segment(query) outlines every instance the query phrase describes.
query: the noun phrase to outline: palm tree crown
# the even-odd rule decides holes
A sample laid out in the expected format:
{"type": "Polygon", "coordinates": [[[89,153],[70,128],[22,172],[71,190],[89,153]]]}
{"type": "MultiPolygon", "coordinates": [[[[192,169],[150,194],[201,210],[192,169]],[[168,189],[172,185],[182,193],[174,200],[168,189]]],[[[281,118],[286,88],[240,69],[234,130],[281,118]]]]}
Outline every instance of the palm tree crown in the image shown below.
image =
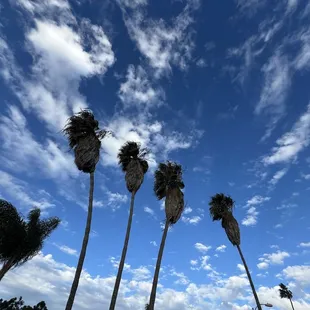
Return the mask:
{"type": "Polygon", "coordinates": [[[0,262],[7,266],[8,270],[15,267],[23,264],[35,256],[42,249],[44,241],[51,233],[52,231],[56,229],[60,222],[60,219],[56,217],[52,217],[44,220],[40,219],[41,211],[40,209],[36,208],[30,211],[27,217],[27,221],[24,220],[18,213],[15,207],[9,202],[0,199],[0,262]]]}
{"type": "Polygon", "coordinates": [[[167,163],[160,163],[155,173],[154,191],[156,196],[160,200],[166,197],[165,204],[166,219],[171,223],[169,224],[175,224],[179,219],[184,209],[184,193],[180,190],[184,188],[184,184],[182,178],[182,169],[181,165],[170,161],[165,162],[167,163]]]}
{"type": "Polygon", "coordinates": [[[279,288],[280,297],[283,298],[292,299],[293,297],[293,295],[291,291],[282,283],[279,284],[280,290],[279,288]]]}
{"type": "Polygon", "coordinates": [[[93,113],[89,110],[85,109],[69,118],[65,127],[64,126],[63,132],[67,137],[69,141],[69,146],[74,150],[75,156],[75,163],[78,169],[86,173],[90,173],[94,171],[99,160],[101,143],[100,140],[104,138],[109,132],[105,130],[99,130],[99,123],[94,117],[93,113]]]}
{"type": "Polygon", "coordinates": [[[138,142],[128,141],[120,149],[118,155],[119,163],[122,169],[126,174],[126,182],[127,188],[129,192],[137,192],[143,182],[144,175],[148,170],[148,163],[145,158],[149,151],[149,150],[145,148],[141,148],[141,146],[138,142]]]}
{"type": "Polygon", "coordinates": [[[229,196],[227,196],[222,193],[218,193],[212,197],[210,203],[209,201],[210,209],[210,214],[213,220],[213,221],[220,220],[222,219],[224,214],[228,212],[232,212],[234,206],[234,202],[232,198],[229,196]]]}

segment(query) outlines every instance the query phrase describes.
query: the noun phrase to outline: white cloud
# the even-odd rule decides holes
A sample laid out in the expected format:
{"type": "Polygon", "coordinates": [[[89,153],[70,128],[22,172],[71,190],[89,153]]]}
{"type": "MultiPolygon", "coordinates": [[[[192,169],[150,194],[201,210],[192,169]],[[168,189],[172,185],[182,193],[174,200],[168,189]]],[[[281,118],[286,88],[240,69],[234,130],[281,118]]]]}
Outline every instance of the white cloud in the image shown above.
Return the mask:
{"type": "Polygon", "coordinates": [[[244,265],[240,264],[237,264],[237,268],[242,272],[245,272],[245,268],[244,265]]]}
{"type": "Polygon", "coordinates": [[[35,195],[31,193],[30,186],[26,182],[19,179],[1,170],[0,171],[0,187],[3,191],[8,197],[6,198],[2,193],[2,197],[9,201],[13,199],[13,203],[17,200],[21,205],[16,205],[17,209],[21,210],[26,208],[27,210],[32,208],[37,207],[43,210],[54,207],[55,205],[46,199],[43,195],[37,194],[38,199],[31,197],[35,195]]]}
{"type": "Polygon", "coordinates": [[[54,179],[67,179],[78,175],[78,171],[74,164],[74,160],[71,154],[62,150],[55,142],[48,138],[44,140],[46,141],[44,145],[36,141],[28,128],[26,118],[16,106],[9,106],[8,111],[9,116],[0,116],[0,138],[2,142],[2,147],[0,152],[1,160],[9,168],[15,171],[22,172],[29,174],[33,173],[33,165],[36,164],[36,173],[40,172],[40,175],[54,179]],[[18,148],[18,152],[14,151],[18,148]]]}
{"type": "Polygon", "coordinates": [[[284,259],[290,257],[291,255],[287,252],[278,250],[277,252],[268,254],[267,253],[263,254],[263,257],[259,258],[259,262],[260,261],[262,262],[256,265],[260,269],[266,269],[270,266],[268,265],[280,265],[284,264],[284,259]]]}
{"type": "MultiPolygon", "coordinates": [[[[9,276],[3,278],[0,290],[1,297],[7,299],[15,295],[17,289],[28,304],[37,304],[40,300],[45,300],[49,310],[56,310],[64,308],[76,269],[63,263],[58,262],[50,255],[39,254],[24,265],[9,272],[9,276]]],[[[207,284],[199,285],[193,282],[188,283],[184,289],[176,291],[168,287],[164,287],[159,283],[156,302],[158,310],[186,310],[192,308],[196,310],[208,309],[213,310],[227,310],[220,303],[234,303],[234,309],[244,310],[249,309],[247,305],[254,303],[248,281],[244,276],[221,277],[217,280],[207,284]]],[[[83,270],[80,280],[79,287],[75,301],[74,309],[79,310],[89,309],[89,300],[92,300],[92,309],[96,310],[108,308],[115,280],[115,276],[103,277],[98,275],[94,276],[83,270]]],[[[144,280],[123,279],[119,292],[117,306],[119,310],[138,309],[143,309],[148,299],[151,288],[150,275],[145,267],[137,268],[133,274],[130,266],[126,264],[126,271],[128,275],[133,275],[137,278],[148,279],[144,280]]],[[[286,278],[306,285],[310,278],[308,266],[291,266],[282,271],[286,278]]],[[[280,309],[285,303],[278,295],[278,287],[270,288],[261,286],[258,291],[261,300],[268,301],[280,309]]],[[[300,295],[295,297],[296,309],[308,309],[310,305],[305,301],[307,294],[301,291],[300,295]]],[[[177,273],[179,278],[183,278],[182,273],[177,273]]]]}
{"type": "Polygon", "coordinates": [[[191,213],[193,211],[192,208],[188,207],[187,206],[184,210],[183,214],[186,214],[184,215],[191,213]]]}
{"type": "Polygon", "coordinates": [[[269,182],[270,184],[275,185],[276,185],[283,176],[288,172],[288,168],[283,168],[285,169],[282,169],[276,172],[272,178],[269,182]]]}
{"type": "Polygon", "coordinates": [[[120,208],[121,205],[126,203],[128,200],[128,196],[117,192],[106,191],[105,193],[106,195],[106,200],[94,200],[94,204],[93,202],[94,207],[96,207],[100,208],[108,206],[112,211],[115,211],[120,208]]]}
{"type": "Polygon", "coordinates": [[[102,142],[102,147],[104,152],[103,156],[103,163],[110,166],[117,165],[117,155],[120,148],[126,141],[133,141],[140,142],[143,147],[148,147],[151,152],[148,156],[148,161],[151,168],[155,168],[157,164],[157,159],[166,159],[169,153],[181,149],[188,149],[193,143],[197,136],[196,135],[196,131],[186,135],[173,131],[172,132],[164,128],[165,123],[157,121],[152,121],[141,114],[138,118],[118,116],[109,122],[106,127],[110,129],[114,134],[106,138],[102,142]]]}
{"type": "Polygon", "coordinates": [[[192,33],[190,30],[190,26],[193,22],[192,13],[198,8],[200,4],[199,0],[189,0],[183,11],[173,20],[172,26],[168,26],[163,19],[155,20],[148,18],[143,10],[137,10],[132,13],[127,12],[121,2],[121,7],[123,10],[123,17],[130,36],[136,43],[139,50],[148,60],[150,65],[155,69],[156,75],[160,75],[165,72],[170,72],[172,64],[183,70],[187,68],[188,64],[192,57],[192,51],[194,48],[194,43],[192,37],[192,33]]]}
{"type": "MultiPolygon", "coordinates": [[[[81,79],[99,75],[102,76],[115,61],[114,55],[111,44],[100,26],[92,25],[89,21],[82,19],[79,25],[75,20],[73,28],[71,23],[74,19],[66,1],[61,10],[54,12],[45,0],[41,4],[36,1],[23,0],[24,6],[30,12],[37,11],[44,16],[45,12],[51,18],[34,18],[34,25],[25,35],[26,40],[25,44],[33,60],[30,69],[32,74],[25,76],[22,70],[18,67],[13,54],[7,45],[0,44],[0,49],[4,51],[1,61],[4,68],[2,75],[21,102],[24,108],[35,113],[39,119],[43,120],[51,131],[58,132],[64,125],[69,116],[83,108],[88,107],[84,96],[79,93],[79,86],[81,79]],[[61,11],[67,12],[63,16],[61,11]],[[59,22],[58,16],[62,16],[59,22]]],[[[53,7],[60,8],[59,4],[53,7]]],[[[59,1],[52,1],[58,3],[59,1]]]]}
{"type": "Polygon", "coordinates": [[[52,244],[54,245],[61,251],[69,255],[71,255],[77,257],[78,257],[78,253],[77,250],[76,250],[65,245],[59,245],[55,243],[52,244]]]}
{"type": "Polygon", "coordinates": [[[196,225],[202,220],[202,217],[198,216],[187,217],[183,216],[182,216],[181,220],[185,223],[187,224],[191,224],[196,225]]]}
{"type": "Polygon", "coordinates": [[[284,55],[282,55],[280,51],[277,51],[269,60],[267,64],[263,66],[262,70],[264,74],[264,84],[261,91],[260,99],[255,109],[255,113],[258,114],[264,113],[271,116],[271,122],[268,126],[268,130],[264,137],[265,138],[269,136],[275,125],[285,112],[285,102],[290,85],[290,73],[288,61],[284,55]]]}
{"type": "Polygon", "coordinates": [[[247,210],[247,214],[246,217],[242,220],[242,224],[245,226],[252,226],[256,225],[257,221],[257,217],[259,213],[256,209],[255,207],[251,207],[247,210]]]}
{"type": "Polygon", "coordinates": [[[157,107],[162,104],[165,97],[163,89],[158,87],[156,90],[152,85],[150,81],[145,70],[139,65],[136,69],[133,65],[129,65],[126,77],[126,81],[120,85],[119,96],[123,103],[124,103],[125,107],[135,105],[142,108],[146,107],[148,108],[153,107],[157,107]]]}
{"type": "Polygon", "coordinates": [[[303,265],[305,266],[290,266],[286,267],[283,271],[283,274],[286,278],[295,280],[295,281],[301,285],[307,286],[305,285],[310,285],[310,266],[303,265]]]}
{"type": "Polygon", "coordinates": [[[226,248],[227,248],[226,245],[222,245],[218,247],[215,249],[215,251],[220,252],[225,252],[226,248]]]}
{"type": "Polygon", "coordinates": [[[198,263],[198,261],[196,260],[191,260],[190,263],[192,266],[196,266],[198,263]]]}
{"type": "Polygon", "coordinates": [[[195,243],[195,245],[194,245],[197,251],[198,250],[200,252],[205,253],[212,248],[211,246],[207,246],[201,243],[195,243]]]}
{"type": "Polygon", "coordinates": [[[301,247],[310,247],[310,242],[305,243],[303,242],[298,245],[301,247]]]}
{"type": "Polygon", "coordinates": [[[263,159],[263,163],[266,165],[270,165],[278,163],[283,163],[293,161],[297,158],[299,153],[305,148],[309,145],[310,139],[310,103],[307,107],[307,110],[299,119],[294,125],[292,129],[276,141],[277,146],[272,149],[271,155],[265,156],[263,159]]]}
{"type": "Polygon", "coordinates": [[[181,285],[186,285],[190,283],[190,282],[186,275],[182,272],[176,272],[175,268],[174,270],[173,268],[170,273],[170,275],[178,278],[178,280],[174,281],[174,284],[181,285]]]}
{"type": "Polygon", "coordinates": [[[270,197],[265,197],[258,195],[253,196],[251,199],[250,199],[247,201],[247,205],[248,207],[251,206],[262,204],[265,202],[269,201],[270,199],[270,197]]]}
{"type": "Polygon", "coordinates": [[[145,208],[144,206],[144,212],[148,213],[150,215],[154,218],[156,218],[156,216],[154,210],[146,206],[145,208]]]}
{"type": "Polygon", "coordinates": [[[150,241],[150,245],[151,244],[156,247],[158,246],[156,242],[157,241],[150,241]]]}
{"type": "Polygon", "coordinates": [[[269,264],[265,262],[260,262],[262,263],[257,264],[257,267],[260,269],[267,269],[269,266],[269,264]]]}

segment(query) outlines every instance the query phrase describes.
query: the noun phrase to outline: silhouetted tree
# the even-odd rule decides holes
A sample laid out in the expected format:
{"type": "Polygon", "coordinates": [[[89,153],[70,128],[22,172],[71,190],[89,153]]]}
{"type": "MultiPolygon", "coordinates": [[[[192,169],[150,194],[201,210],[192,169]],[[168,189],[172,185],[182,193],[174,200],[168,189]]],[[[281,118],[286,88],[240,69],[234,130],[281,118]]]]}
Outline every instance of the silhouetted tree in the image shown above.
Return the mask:
{"type": "Polygon", "coordinates": [[[15,207],[10,203],[4,200],[0,199],[0,261],[3,265],[0,271],[0,282],[5,274],[12,268],[22,265],[35,256],[42,249],[44,241],[60,223],[60,219],[56,217],[52,217],[47,219],[41,220],[40,218],[41,210],[37,208],[30,211],[27,217],[27,221],[24,220],[19,214],[15,207]]]}
{"type": "Polygon", "coordinates": [[[33,306],[25,306],[22,298],[21,296],[18,300],[15,296],[15,298],[11,298],[10,300],[6,300],[0,299],[0,310],[48,310],[44,301],[39,302],[38,304],[32,307],[33,306]]]}
{"type": "Polygon", "coordinates": [[[240,246],[240,231],[239,226],[237,221],[234,217],[232,213],[234,205],[234,202],[232,198],[221,193],[213,196],[209,202],[210,208],[210,214],[213,220],[213,221],[217,221],[222,220],[222,226],[225,230],[227,236],[229,240],[233,245],[237,247],[239,253],[246,271],[250,284],[257,306],[257,309],[262,310],[262,308],[257,295],[249,270],[242,252],[240,246]]]}
{"type": "Polygon", "coordinates": [[[105,137],[108,132],[104,130],[99,130],[99,124],[90,110],[83,110],[69,118],[63,132],[68,137],[70,148],[74,150],[75,158],[75,164],[79,170],[90,174],[90,179],[89,198],[87,219],[86,224],[82,246],[73,282],[65,310],[71,310],[73,305],[81,274],[86,253],[91,227],[93,204],[94,180],[94,175],[97,163],[98,163],[100,155],[101,140],[105,137]]]}
{"type": "Polygon", "coordinates": [[[182,178],[182,166],[176,163],[168,161],[168,162],[159,164],[158,168],[155,173],[154,191],[156,196],[160,200],[165,197],[165,209],[166,217],[165,226],[159,250],[153,281],[148,310],[154,310],[155,300],[161,262],[165,245],[165,241],[167,236],[169,226],[175,224],[179,220],[184,209],[184,196],[181,190],[185,187],[182,178]]]}
{"type": "Polygon", "coordinates": [[[120,262],[113,292],[110,305],[110,310],[114,310],[115,308],[118,292],[120,284],[126,256],[130,235],[133,213],[135,196],[137,192],[142,184],[144,179],[144,175],[148,169],[148,164],[144,157],[148,154],[148,150],[144,148],[141,148],[140,144],[131,141],[125,143],[121,148],[118,155],[119,162],[125,175],[126,185],[128,190],[131,194],[130,212],[129,213],[128,221],[125,239],[124,243],[120,262]]]}
{"type": "Polygon", "coordinates": [[[292,301],[293,295],[291,291],[282,283],[280,283],[279,286],[280,287],[279,290],[280,297],[283,298],[289,299],[293,310],[294,310],[294,306],[292,301]]]}

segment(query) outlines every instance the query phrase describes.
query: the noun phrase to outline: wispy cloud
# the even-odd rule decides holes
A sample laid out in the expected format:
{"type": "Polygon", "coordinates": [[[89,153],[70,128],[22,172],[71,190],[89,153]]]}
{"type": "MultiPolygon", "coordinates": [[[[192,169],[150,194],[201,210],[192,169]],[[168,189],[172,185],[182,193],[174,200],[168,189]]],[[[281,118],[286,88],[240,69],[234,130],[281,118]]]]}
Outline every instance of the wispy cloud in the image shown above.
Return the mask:
{"type": "Polygon", "coordinates": [[[265,138],[269,137],[276,124],[280,118],[284,115],[286,109],[285,106],[285,102],[290,85],[290,70],[288,61],[285,55],[279,50],[269,59],[267,64],[263,66],[262,70],[264,75],[264,83],[261,92],[259,101],[255,109],[255,114],[261,114],[263,113],[271,116],[271,121],[268,125],[267,131],[264,137],[265,138]]]}
{"type": "Polygon", "coordinates": [[[288,172],[288,168],[283,168],[285,169],[282,169],[278,171],[274,174],[272,178],[269,182],[271,185],[276,185],[283,176],[288,172]]]}
{"type": "Polygon", "coordinates": [[[46,199],[45,195],[39,194],[35,195],[30,188],[29,184],[15,177],[4,171],[0,170],[0,187],[7,196],[7,200],[14,199],[12,200],[17,201],[21,204],[16,207],[20,210],[27,210],[34,207],[37,207],[43,210],[54,207],[56,205],[50,201],[46,199]],[[34,196],[38,197],[39,199],[35,198],[34,196]]]}
{"type": "Polygon", "coordinates": [[[242,224],[245,226],[252,226],[256,225],[257,221],[257,217],[259,213],[256,209],[255,207],[250,207],[247,212],[247,213],[246,217],[242,220],[242,224]]]}
{"type": "Polygon", "coordinates": [[[56,243],[53,243],[54,247],[55,246],[61,251],[69,255],[71,255],[77,257],[78,257],[78,251],[74,249],[69,247],[66,245],[60,245],[56,243]]]}
{"type": "Polygon", "coordinates": [[[145,70],[140,66],[134,67],[133,65],[129,65],[126,77],[126,81],[120,85],[119,96],[123,103],[124,103],[125,107],[130,106],[136,106],[143,109],[146,108],[157,107],[162,104],[165,97],[164,91],[161,87],[157,86],[157,88],[153,87],[145,70]]]}
{"type": "Polygon", "coordinates": [[[291,255],[287,252],[278,250],[277,252],[268,254],[263,254],[263,257],[259,258],[259,261],[262,261],[256,266],[260,269],[265,269],[269,268],[269,265],[281,265],[284,263],[284,259],[290,257],[291,255]]]}
{"type": "Polygon", "coordinates": [[[277,146],[272,149],[271,154],[263,157],[262,162],[266,165],[270,165],[278,163],[287,163],[293,161],[297,159],[299,153],[305,149],[310,143],[310,105],[308,105],[307,110],[292,127],[291,131],[287,132],[280,138],[276,142],[277,146]]]}
{"type": "Polygon", "coordinates": [[[196,247],[194,248],[200,252],[205,253],[211,249],[212,248],[211,246],[207,246],[201,243],[195,243],[194,247],[196,247]]]}
{"type": "Polygon", "coordinates": [[[215,251],[220,252],[225,252],[226,248],[227,248],[226,245],[222,245],[218,247],[215,249],[215,251]]]}
{"type": "Polygon", "coordinates": [[[202,220],[202,217],[200,216],[196,216],[188,217],[182,216],[181,220],[185,223],[187,224],[191,224],[196,225],[202,220]]]}
{"type": "Polygon", "coordinates": [[[193,31],[190,31],[190,26],[193,22],[193,13],[200,5],[200,1],[196,0],[188,0],[184,9],[173,21],[172,26],[167,25],[162,19],[158,20],[151,19],[146,16],[144,10],[138,8],[133,12],[129,12],[120,0],[120,5],[123,10],[123,15],[129,34],[133,41],[135,41],[140,52],[148,59],[150,66],[154,68],[157,76],[170,71],[173,64],[183,70],[187,68],[188,64],[192,57],[191,55],[194,45],[192,37],[193,31]]]}

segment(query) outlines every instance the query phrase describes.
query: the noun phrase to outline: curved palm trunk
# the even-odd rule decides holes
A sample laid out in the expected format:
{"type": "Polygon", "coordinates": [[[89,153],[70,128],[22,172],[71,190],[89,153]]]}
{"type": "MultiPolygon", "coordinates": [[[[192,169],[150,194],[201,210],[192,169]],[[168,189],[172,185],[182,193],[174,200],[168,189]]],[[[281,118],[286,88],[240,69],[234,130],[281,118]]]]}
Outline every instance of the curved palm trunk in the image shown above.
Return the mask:
{"type": "Polygon", "coordinates": [[[257,295],[253,282],[244,257],[242,253],[241,249],[239,245],[237,245],[237,248],[241,257],[242,261],[246,271],[250,284],[257,306],[256,309],[261,310],[262,310],[262,308],[257,295]]]}
{"type": "Polygon", "coordinates": [[[0,282],[4,276],[13,266],[13,260],[11,260],[13,259],[9,260],[5,263],[3,265],[0,271],[0,282]]]}
{"type": "Polygon", "coordinates": [[[168,230],[169,226],[169,222],[170,221],[166,220],[165,226],[162,238],[157,260],[156,267],[154,275],[152,287],[149,304],[147,309],[150,310],[154,310],[155,301],[156,297],[156,293],[159,275],[164,248],[168,230]]]}
{"type": "Polygon", "coordinates": [[[123,248],[120,262],[113,292],[110,305],[109,310],[114,310],[115,308],[118,292],[121,280],[123,270],[125,262],[126,255],[129,241],[132,222],[134,206],[135,192],[132,192],[131,198],[130,209],[125,239],[123,248]]]}
{"type": "Polygon", "coordinates": [[[289,299],[293,310],[295,310],[293,303],[291,299],[289,299]]]}
{"type": "Polygon", "coordinates": [[[91,173],[90,174],[90,178],[89,199],[88,212],[87,219],[84,236],[81,250],[76,270],[74,278],[71,289],[66,306],[65,310],[71,310],[73,305],[81,274],[86,253],[89,237],[91,226],[92,217],[93,205],[94,180],[94,172],[93,172],[91,173]]]}

